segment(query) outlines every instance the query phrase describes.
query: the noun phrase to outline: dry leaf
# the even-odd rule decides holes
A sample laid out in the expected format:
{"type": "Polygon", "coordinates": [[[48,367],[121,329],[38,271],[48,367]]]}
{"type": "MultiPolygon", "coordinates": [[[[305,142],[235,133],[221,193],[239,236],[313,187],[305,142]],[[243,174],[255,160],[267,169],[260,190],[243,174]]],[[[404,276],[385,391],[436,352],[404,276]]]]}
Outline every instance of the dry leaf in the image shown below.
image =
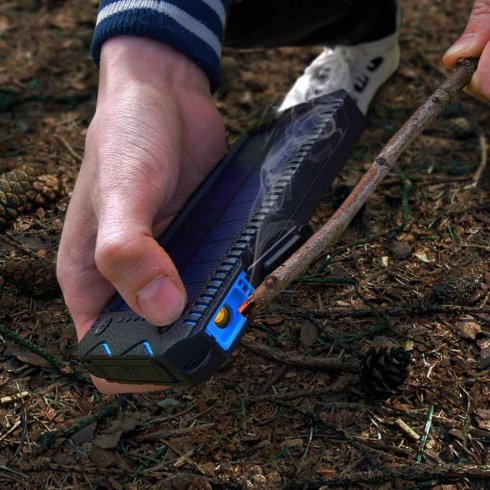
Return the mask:
{"type": "Polygon", "coordinates": [[[488,409],[478,409],[476,412],[477,418],[476,416],[477,422],[479,427],[483,429],[490,430],[490,410],[488,409]]]}
{"type": "Polygon", "coordinates": [[[88,454],[89,459],[95,464],[98,469],[103,469],[107,468],[111,466],[116,466],[119,462],[116,454],[112,451],[105,450],[95,446],[92,446],[89,451],[88,454]]]}
{"type": "Polygon", "coordinates": [[[284,319],[282,316],[278,315],[271,315],[261,321],[264,323],[271,326],[280,324],[281,323],[285,320],[284,319]]]}
{"type": "Polygon", "coordinates": [[[85,443],[93,440],[95,432],[97,426],[97,422],[93,422],[93,423],[83,428],[74,434],[70,439],[73,444],[79,446],[85,443]]]}
{"type": "Polygon", "coordinates": [[[406,259],[410,256],[412,252],[412,248],[410,244],[406,241],[397,241],[393,243],[392,243],[390,247],[390,250],[393,256],[398,259],[406,259]]]}
{"type": "Polygon", "coordinates": [[[147,417],[140,415],[129,416],[122,419],[120,418],[112,421],[106,431],[95,438],[93,442],[95,446],[104,449],[111,449],[116,448],[123,433],[127,432],[135,428],[139,424],[143,422],[147,417]]]}
{"type": "Polygon", "coordinates": [[[427,256],[425,251],[421,250],[417,250],[414,254],[416,258],[425,263],[430,263],[431,261],[427,256]]]}
{"type": "Polygon", "coordinates": [[[50,363],[45,359],[39,355],[31,351],[24,347],[15,344],[11,344],[5,349],[4,354],[13,356],[20,361],[24,363],[43,368],[48,368],[52,367],[50,363]]]}
{"type": "Polygon", "coordinates": [[[123,433],[122,428],[118,427],[116,428],[112,428],[111,432],[105,433],[98,436],[94,439],[93,444],[99,448],[104,449],[112,449],[116,448],[118,444],[123,433]]]}
{"type": "Polygon", "coordinates": [[[301,344],[306,347],[311,347],[315,342],[318,336],[318,327],[312,322],[306,319],[301,326],[300,339],[301,344]]]}

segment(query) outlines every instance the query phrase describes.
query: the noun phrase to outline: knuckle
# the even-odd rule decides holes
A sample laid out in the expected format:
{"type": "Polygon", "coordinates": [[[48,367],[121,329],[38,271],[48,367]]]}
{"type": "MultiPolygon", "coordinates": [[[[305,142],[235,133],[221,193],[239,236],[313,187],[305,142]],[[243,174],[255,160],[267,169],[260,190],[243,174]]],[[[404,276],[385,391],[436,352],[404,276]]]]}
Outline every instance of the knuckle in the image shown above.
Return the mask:
{"type": "Polygon", "coordinates": [[[97,240],[94,259],[98,269],[105,277],[111,277],[114,271],[118,269],[120,265],[132,263],[137,258],[139,251],[139,246],[134,240],[121,233],[117,233],[97,240]]]}
{"type": "MultiPolygon", "coordinates": [[[[477,0],[474,5],[472,12],[472,20],[477,21],[487,17],[490,16],[490,0],[477,0]]],[[[488,19],[485,19],[485,22],[488,22],[488,19]]]]}

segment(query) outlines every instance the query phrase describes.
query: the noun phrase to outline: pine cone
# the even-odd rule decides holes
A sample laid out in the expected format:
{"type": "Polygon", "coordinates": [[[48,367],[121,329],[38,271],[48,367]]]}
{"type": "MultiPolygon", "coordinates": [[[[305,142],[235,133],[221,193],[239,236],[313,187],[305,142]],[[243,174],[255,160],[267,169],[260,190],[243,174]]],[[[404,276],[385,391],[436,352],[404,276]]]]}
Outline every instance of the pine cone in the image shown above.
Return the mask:
{"type": "Polygon", "coordinates": [[[430,303],[431,302],[439,304],[448,303],[453,303],[462,304],[466,303],[479,288],[482,278],[480,275],[470,275],[462,276],[450,275],[442,281],[433,286],[429,296],[430,303]]]}
{"type": "Polygon", "coordinates": [[[34,180],[34,175],[29,167],[23,167],[0,175],[0,229],[4,228],[9,222],[14,220],[21,213],[30,209],[30,201],[26,193],[32,188],[32,184],[34,180]]]}
{"type": "Polygon", "coordinates": [[[361,363],[360,377],[366,391],[370,394],[378,398],[386,398],[395,393],[398,389],[405,381],[409,374],[409,367],[411,360],[411,353],[402,347],[371,347],[366,353],[361,363]]]}
{"type": "Polygon", "coordinates": [[[53,202],[63,195],[63,190],[58,179],[52,175],[40,175],[32,182],[32,188],[26,193],[29,199],[37,206],[42,206],[50,202],[53,202]]]}
{"type": "Polygon", "coordinates": [[[30,210],[33,206],[41,206],[53,201],[63,195],[63,190],[58,179],[52,175],[40,175],[41,170],[31,166],[22,166],[22,167],[0,175],[0,230],[4,228],[10,222],[14,220],[22,213],[30,210]]]}
{"type": "Polygon", "coordinates": [[[52,299],[58,297],[60,293],[60,289],[56,278],[55,265],[45,260],[28,257],[16,257],[9,260],[0,267],[0,274],[6,282],[13,284],[22,293],[30,297],[42,299],[52,299]]]}

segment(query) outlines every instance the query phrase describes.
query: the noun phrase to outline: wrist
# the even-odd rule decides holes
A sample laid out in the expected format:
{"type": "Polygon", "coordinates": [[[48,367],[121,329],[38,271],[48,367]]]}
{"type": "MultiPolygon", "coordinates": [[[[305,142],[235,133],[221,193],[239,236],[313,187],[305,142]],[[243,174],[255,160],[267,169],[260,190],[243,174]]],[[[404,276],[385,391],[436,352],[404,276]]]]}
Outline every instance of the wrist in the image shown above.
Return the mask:
{"type": "Polygon", "coordinates": [[[211,96],[208,77],[193,61],[170,46],[154,40],[135,36],[119,36],[107,40],[102,47],[100,67],[100,86],[99,91],[106,89],[110,94],[115,90],[119,90],[131,82],[147,84],[156,89],[166,90],[170,87],[181,90],[190,90],[211,96]]]}

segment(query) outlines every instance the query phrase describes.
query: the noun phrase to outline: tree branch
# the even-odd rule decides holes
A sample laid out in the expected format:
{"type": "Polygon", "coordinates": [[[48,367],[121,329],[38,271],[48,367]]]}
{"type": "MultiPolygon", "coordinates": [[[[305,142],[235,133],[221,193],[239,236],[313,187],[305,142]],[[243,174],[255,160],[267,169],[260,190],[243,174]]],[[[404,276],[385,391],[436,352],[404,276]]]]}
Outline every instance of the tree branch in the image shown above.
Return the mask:
{"type": "MultiPolygon", "coordinates": [[[[437,465],[408,463],[410,464],[396,465],[373,471],[349,472],[340,473],[309,482],[308,488],[319,488],[325,486],[350,485],[357,483],[369,484],[370,483],[380,483],[397,479],[409,481],[426,481],[434,479],[441,481],[457,481],[462,479],[477,480],[488,480],[490,477],[490,466],[486,465],[456,464],[445,464],[437,465]]],[[[305,482],[299,480],[294,482],[290,488],[298,489],[303,488],[305,482]]]]}

